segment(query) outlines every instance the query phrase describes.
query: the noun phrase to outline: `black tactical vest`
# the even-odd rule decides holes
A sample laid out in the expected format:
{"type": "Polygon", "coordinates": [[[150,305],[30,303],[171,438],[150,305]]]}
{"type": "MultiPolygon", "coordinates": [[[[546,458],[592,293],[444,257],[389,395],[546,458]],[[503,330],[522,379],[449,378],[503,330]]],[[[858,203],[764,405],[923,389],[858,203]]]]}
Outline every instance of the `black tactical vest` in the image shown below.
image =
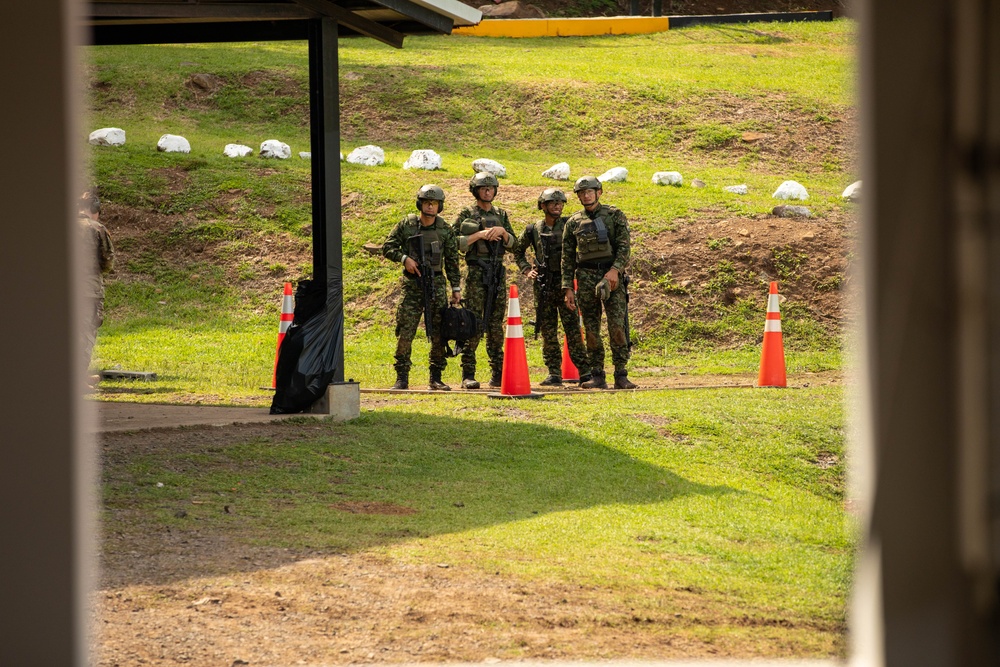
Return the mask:
{"type": "Polygon", "coordinates": [[[534,244],[534,251],[537,264],[543,264],[550,272],[559,273],[561,269],[562,237],[561,230],[562,226],[558,220],[552,228],[547,227],[544,220],[535,224],[533,232],[534,244]]]}

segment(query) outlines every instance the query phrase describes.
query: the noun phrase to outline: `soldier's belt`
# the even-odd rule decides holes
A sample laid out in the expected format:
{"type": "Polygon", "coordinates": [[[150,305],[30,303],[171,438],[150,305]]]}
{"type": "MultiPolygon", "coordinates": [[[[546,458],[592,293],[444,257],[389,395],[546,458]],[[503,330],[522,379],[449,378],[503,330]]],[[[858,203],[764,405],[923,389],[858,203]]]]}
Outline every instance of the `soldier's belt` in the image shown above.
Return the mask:
{"type": "Polygon", "coordinates": [[[613,261],[606,262],[580,262],[576,265],[578,269],[585,269],[607,271],[613,267],[613,261]]]}

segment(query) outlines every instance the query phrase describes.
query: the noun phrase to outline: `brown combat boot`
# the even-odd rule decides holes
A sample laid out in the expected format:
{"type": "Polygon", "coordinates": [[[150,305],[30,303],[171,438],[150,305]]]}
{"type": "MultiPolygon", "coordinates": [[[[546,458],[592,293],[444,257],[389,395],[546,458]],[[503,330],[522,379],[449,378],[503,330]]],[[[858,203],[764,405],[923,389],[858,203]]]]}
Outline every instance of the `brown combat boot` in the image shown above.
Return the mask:
{"type": "Polygon", "coordinates": [[[614,385],[615,389],[636,389],[637,385],[630,381],[627,376],[627,370],[622,370],[620,371],[615,371],[614,376],[615,380],[614,385]]]}
{"type": "Polygon", "coordinates": [[[408,372],[401,372],[397,371],[397,378],[395,383],[392,387],[393,390],[404,390],[408,389],[408,372]]]}
{"type": "Polygon", "coordinates": [[[446,391],[450,391],[450,386],[446,385],[441,379],[441,370],[431,370],[430,374],[429,387],[430,390],[446,391]]]}
{"type": "Polygon", "coordinates": [[[604,373],[593,372],[589,380],[581,383],[580,387],[586,389],[607,389],[606,377],[604,373]]]}

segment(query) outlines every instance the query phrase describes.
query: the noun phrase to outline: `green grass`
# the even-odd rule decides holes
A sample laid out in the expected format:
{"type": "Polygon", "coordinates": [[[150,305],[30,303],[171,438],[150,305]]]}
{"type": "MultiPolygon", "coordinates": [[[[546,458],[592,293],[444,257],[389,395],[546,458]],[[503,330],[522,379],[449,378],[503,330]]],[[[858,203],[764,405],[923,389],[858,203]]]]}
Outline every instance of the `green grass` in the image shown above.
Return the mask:
{"type": "Polygon", "coordinates": [[[323,426],[290,424],[266,437],[196,446],[136,448],[128,457],[113,457],[104,465],[107,530],[152,530],[155,525],[183,531],[192,525],[239,542],[331,552],[373,550],[403,561],[449,563],[524,579],[596,586],[638,598],[639,609],[655,603],[656,595],[642,601],[641,591],[687,587],[751,615],[778,615],[789,620],[843,624],[853,555],[854,529],[844,513],[844,441],[840,388],[795,390],[711,390],[555,398],[513,405],[473,396],[416,397],[397,407],[364,412],[358,421],[323,426]],[[335,509],[348,503],[381,503],[413,510],[410,514],[360,514],[335,509]],[[836,462],[832,467],[819,468],[820,454],[836,462]],[[190,514],[180,519],[173,514],[181,506],[190,514]]]}

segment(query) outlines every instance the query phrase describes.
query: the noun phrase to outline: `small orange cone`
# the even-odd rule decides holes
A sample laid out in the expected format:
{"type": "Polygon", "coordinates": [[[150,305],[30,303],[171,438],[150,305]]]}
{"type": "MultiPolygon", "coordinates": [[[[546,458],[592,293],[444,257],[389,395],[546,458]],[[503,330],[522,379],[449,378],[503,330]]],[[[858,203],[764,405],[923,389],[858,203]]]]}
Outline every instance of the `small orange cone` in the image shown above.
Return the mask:
{"type": "Polygon", "coordinates": [[[786,373],[779,306],[778,282],[770,282],[769,294],[763,340],[761,360],[758,382],[758,387],[787,387],[786,373]]]}
{"type": "MultiPolygon", "coordinates": [[[[564,335],[564,343],[561,367],[561,377],[565,381],[579,382],[580,378],[579,371],[573,362],[569,354],[568,342],[564,335]]],[[[580,323],[581,337],[583,331],[582,322],[582,318],[580,318],[580,323]]],[[[577,288],[577,280],[574,278],[574,292],[577,288]]],[[[579,312],[577,309],[578,317],[579,319],[579,312]]]]}
{"type": "Polygon", "coordinates": [[[544,394],[532,393],[530,383],[517,286],[513,283],[510,287],[508,307],[508,319],[504,349],[504,364],[502,372],[500,392],[487,394],[492,398],[542,398],[544,394]]]}
{"type": "Polygon", "coordinates": [[[274,366],[272,381],[272,388],[276,388],[276,372],[281,345],[285,337],[286,333],[292,322],[293,318],[293,305],[292,286],[290,282],[285,282],[282,301],[282,308],[280,317],[274,366]]]}

